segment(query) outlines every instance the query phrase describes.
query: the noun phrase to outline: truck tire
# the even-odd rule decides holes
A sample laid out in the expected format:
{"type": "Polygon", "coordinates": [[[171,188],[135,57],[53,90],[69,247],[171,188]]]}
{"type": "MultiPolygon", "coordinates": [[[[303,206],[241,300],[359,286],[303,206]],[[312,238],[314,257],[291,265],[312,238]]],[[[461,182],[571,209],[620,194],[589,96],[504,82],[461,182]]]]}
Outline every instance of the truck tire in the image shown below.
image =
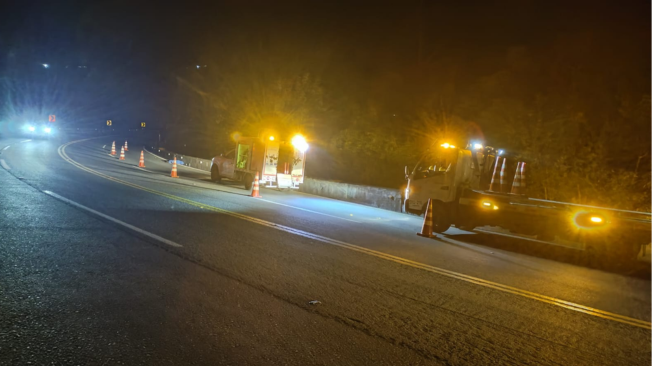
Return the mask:
{"type": "Polygon", "coordinates": [[[433,232],[438,233],[442,233],[448,230],[452,224],[450,212],[444,203],[437,201],[433,203],[433,232]]]}
{"type": "Polygon", "coordinates": [[[251,174],[246,174],[243,179],[244,187],[246,190],[250,190],[252,188],[253,182],[253,176],[252,178],[251,174]]]}
{"type": "Polygon", "coordinates": [[[211,181],[218,183],[218,184],[221,183],[221,178],[219,173],[219,169],[218,167],[214,165],[211,169],[211,181]]]}

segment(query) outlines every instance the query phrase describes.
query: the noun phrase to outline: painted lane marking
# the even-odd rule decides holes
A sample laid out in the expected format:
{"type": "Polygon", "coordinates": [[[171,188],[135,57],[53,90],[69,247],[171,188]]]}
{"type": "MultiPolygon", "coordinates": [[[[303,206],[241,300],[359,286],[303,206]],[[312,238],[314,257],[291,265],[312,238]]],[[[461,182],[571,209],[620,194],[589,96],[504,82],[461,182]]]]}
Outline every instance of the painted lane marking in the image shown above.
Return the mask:
{"type": "Polygon", "coordinates": [[[66,146],[92,139],[85,139],[70,142],[59,147],[58,152],[63,159],[80,169],[114,182],[128,186],[200,208],[238,218],[264,226],[318,241],[407,266],[492,289],[545,303],[600,318],[645,329],[652,329],[652,323],[643,320],[637,319],[548,296],[471,276],[399,257],[378,251],[289,227],[216,207],[148,188],[112,177],[89,168],[71,159],[65,152],[66,146]]]}
{"type": "Polygon", "coordinates": [[[0,159],[0,164],[3,168],[7,170],[11,170],[11,169],[7,163],[6,163],[4,159],[0,159]]]}
{"type": "Polygon", "coordinates": [[[10,145],[7,146],[2,149],[4,151],[10,148],[10,145]]]}
{"type": "Polygon", "coordinates": [[[30,139],[27,139],[25,140],[19,142],[22,143],[33,141],[30,139]]]}
{"type": "Polygon", "coordinates": [[[298,207],[280,203],[260,198],[259,201],[263,201],[295,209],[313,213],[325,216],[357,223],[361,223],[361,222],[349,219],[336,216],[323,213],[311,210],[298,207]]]}
{"type": "Polygon", "coordinates": [[[177,243],[164,238],[157,235],[134,226],[112,217],[97,211],[61,196],[53,192],[45,190],[47,191],[43,192],[61,201],[78,208],[89,212],[95,215],[127,228],[138,233],[149,237],[165,244],[169,245],[173,247],[181,248],[183,246],[177,243]]]}

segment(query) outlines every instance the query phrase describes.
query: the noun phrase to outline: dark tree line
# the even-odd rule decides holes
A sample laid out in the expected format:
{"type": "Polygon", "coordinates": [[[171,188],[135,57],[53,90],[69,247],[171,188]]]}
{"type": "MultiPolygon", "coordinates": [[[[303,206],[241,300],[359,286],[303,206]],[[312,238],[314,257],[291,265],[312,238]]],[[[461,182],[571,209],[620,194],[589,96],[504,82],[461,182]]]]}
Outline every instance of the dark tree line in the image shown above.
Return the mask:
{"type": "Polygon", "coordinates": [[[292,27],[266,34],[245,31],[201,45],[200,68],[184,67],[175,72],[171,109],[176,118],[168,126],[180,140],[190,140],[201,129],[203,153],[209,155],[230,148],[229,132],[257,135],[269,129],[289,134],[295,131],[306,133],[312,144],[307,170],[308,176],[395,188],[403,184],[403,166],[412,167],[432,142],[448,140],[462,146],[473,137],[507,150],[529,163],[529,193],[536,197],[641,210],[650,209],[650,41],[649,32],[615,33],[605,28],[559,33],[533,45],[503,46],[469,50],[462,46],[420,48],[419,25],[408,15],[401,23],[388,28],[371,48],[362,45],[375,39],[365,35],[345,42],[298,32],[292,27]]]}

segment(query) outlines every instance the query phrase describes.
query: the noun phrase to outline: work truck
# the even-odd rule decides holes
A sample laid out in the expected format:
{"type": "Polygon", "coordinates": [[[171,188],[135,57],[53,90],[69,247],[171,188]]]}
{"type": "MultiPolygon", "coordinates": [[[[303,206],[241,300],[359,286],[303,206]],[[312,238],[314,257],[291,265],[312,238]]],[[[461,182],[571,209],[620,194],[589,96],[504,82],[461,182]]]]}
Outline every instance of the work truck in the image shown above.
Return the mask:
{"type": "Polygon", "coordinates": [[[259,173],[259,183],[265,186],[279,188],[298,188],[304,179],[306,153],[309,146],[304,137],[300,135],[294,135],[290,141],[280,141],[273,136],[257,137],[234,137],[236,144],[234,149],[213,158],[211,162],[211,180],[219,183],[224,178],[241,182],[247,190],[251,189],[256,173],[259,173]]]}
{"type": "Polygon", "coordinates": [[[565,240],[579,242],[589,249],[603,255],[617,256],[619,260],[634,260],[650,242],[651,228],[651,213],[631,211],[531,198],[522,189],[526,184],[524,163],[518,162],[503,151],[477,143],[469,143],[466,148],[458,148],[448,143],[443,143],[421,159],[411,172],[405,169],[407,184],[405,191],[404,212],[423,216],[427,208],[429,198],[433,203],[433,232],[442,233],[448,230],[452,225],[463,230],[472,230],[477,227],[495,226],[517,234],[532,236],[542,241],[565,240]]]}

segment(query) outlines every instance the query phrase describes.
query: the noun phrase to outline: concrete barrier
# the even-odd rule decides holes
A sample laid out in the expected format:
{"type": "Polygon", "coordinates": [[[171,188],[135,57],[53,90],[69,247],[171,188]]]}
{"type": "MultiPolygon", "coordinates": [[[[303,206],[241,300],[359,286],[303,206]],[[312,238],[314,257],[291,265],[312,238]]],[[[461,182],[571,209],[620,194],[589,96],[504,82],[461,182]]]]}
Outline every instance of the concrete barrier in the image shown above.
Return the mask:
{"type": "Polygon", "coordinates": [[[176,155],[178,164],[210,172],[211,164],[211,160],[194,157],[189,156],[177,153],[161,148],[157,149],[153,147],[149,147],[148,150],[156,155],[161,157],[169,161],[176,155]]]}
{"type": "MultiPolygon", "coordinates": [[[[370,206],[392,211],[401,212],[402,199],[401,194],[399,189],[394,189],[359,185],[315,179],[306,177],[303,184],[300,185],[299,191],[306,193],[370,206]]],[[[188,156],[176,153],[178,162],[182,161],[183,165],[207,171],[210,171],[211,160],[188,156]]],[[[158,149],[150,147],[149,151],[167,160],[171,160],[175,153],[162,148],[158,149]]]]}
{"type": "Polygon", "coordinates": [[[307,193],[340,200],[347,201],[397,212],[401,212],[401,195],[398,189],[383,188],[379,187],[358,185],[314,179],[305,177],[303,184],[300,185],[299,191],[307,193]]]}

